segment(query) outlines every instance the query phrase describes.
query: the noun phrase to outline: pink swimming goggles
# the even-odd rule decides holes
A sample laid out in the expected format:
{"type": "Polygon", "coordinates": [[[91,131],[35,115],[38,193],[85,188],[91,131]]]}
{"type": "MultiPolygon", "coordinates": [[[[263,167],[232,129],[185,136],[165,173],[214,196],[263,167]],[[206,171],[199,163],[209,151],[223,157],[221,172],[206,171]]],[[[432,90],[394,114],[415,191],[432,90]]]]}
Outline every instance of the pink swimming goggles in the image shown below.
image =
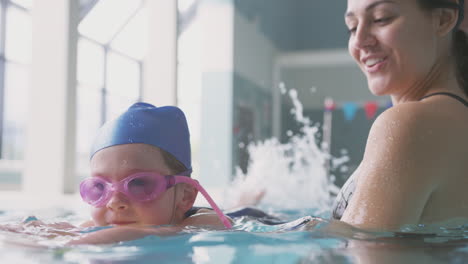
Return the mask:
{"type": "Polygon", "coordinates": [[[186,183],[193,186],[202,193],[205,198],[214,210],[227,229],[228,228],[232,228],[232,225],[203,187],[196,181],[186,176],[181,176],[169,175],[165,176],[151,172],[140,172],[129,176],[116,183],[112,183],[101,177],[90,177],[81,182],[80,187],[80,193],[83,200],[94,207],[102,207],[106,205],[111,198],[113,193],[116,191],[124,194],[133,201],[143,202],[155,199],[167,190],[178,183],[186,183]]]}

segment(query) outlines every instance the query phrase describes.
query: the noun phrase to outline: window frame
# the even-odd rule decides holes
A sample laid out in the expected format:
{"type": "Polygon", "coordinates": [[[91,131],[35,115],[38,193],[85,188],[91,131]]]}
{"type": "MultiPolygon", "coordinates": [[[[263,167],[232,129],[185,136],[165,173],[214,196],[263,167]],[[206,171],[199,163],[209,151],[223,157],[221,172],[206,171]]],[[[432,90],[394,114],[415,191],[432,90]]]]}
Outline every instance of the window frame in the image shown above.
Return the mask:
{"type": "Polygon", "coordinates": [[[9,0],[0,0],[1,7],[0,12],[0,159],[2,162],[7,160],[4,158],[3,147],[4,143],[3,136],[5,132],[5,128],[4,123],[6,119],[5,114],[5,104],[6,100],[5,95],[6,64],[18,64],[29,68],[30,64],[26,64],[9,59],[6,58],[5,49],[6,42],[6,38],[7,20],[6,20],[8,8],[16,8],[19,12],[23,12],[27,15],[31,16],[31,11],[28,9],[20,5],[9,0]]]}
{"type": "MultiPolygon", "coordinates": [[[[142,1],[138,8],[135,9],[129,16],[122,25],[109,40],[108,42],[102,43],[78,31],[78,36],[77,41],[83,40],[88,42],[101,48],[103,53],[103,57],[102,82],[96,90],[100,97],[99,117],[100,119],[99,126],[102,126],[107,120],[110,101],[112,96],[112,92],[109,92],[108,81],[109,71],[107,66],[109,57],[113,54],[120,56],[136,64],[139,72],[138,90],[138,94],[137,98],[127,98],[133,100],[142,101],[144,78],[143,74],[144,72],[144,59],[138,59],[118,50],[112,48],[113,42],[126,27],[139,13],[145,7],[145,1],[142,1]]],[[[79,166],[80,162],[80,158],[84,153],[80,152],[77,147],[76,152],[76,175],[80,178],[88,174],[87,169],[79,166]]],[[[96,4],[99,0],[90,0],[88,3],[80,8],[80,23],[96,4]]],[[[76,84],[77,89],[81,88],[88,85],[80,82],[77,77],[76,84]]],[[[77,107],[81,106],[79,99],[77,99],[77,107]]],[[[77,128],[77,137],[80,137],[78,126],[77,128]]],[[[80,56],[78,50],[78,58],[80,56]]]]}

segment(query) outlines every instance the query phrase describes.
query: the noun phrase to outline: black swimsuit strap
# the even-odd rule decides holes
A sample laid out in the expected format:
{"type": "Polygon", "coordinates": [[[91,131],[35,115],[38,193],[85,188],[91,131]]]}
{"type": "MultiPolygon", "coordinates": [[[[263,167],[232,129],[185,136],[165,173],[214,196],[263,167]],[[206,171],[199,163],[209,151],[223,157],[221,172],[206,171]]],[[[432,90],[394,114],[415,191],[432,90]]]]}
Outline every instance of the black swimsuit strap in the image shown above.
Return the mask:
{"type": "Polygon", "coordinates": [[[453,98],[459,101],[467,107],[468,107],[468,101],[467,101],[459,96],[458,95],[446,92],[436,92],[438,93],[434,93],[424,96],[421,100],[432,96],[439,95],[445,95],[453,98]]]}

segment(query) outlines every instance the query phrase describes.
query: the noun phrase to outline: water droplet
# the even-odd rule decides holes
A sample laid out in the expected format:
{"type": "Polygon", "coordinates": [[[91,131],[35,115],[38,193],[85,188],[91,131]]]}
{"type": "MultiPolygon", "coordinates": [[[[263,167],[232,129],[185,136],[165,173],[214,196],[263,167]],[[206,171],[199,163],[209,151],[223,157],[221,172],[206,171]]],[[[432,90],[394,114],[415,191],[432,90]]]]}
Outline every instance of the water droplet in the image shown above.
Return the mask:
{"type": "Polygon", "coordinates": [[[281,95],[282,94],[285,94],[287,91],[284,83],[282,82],[280,82],[278,86],[280,90],[281,95]]]}

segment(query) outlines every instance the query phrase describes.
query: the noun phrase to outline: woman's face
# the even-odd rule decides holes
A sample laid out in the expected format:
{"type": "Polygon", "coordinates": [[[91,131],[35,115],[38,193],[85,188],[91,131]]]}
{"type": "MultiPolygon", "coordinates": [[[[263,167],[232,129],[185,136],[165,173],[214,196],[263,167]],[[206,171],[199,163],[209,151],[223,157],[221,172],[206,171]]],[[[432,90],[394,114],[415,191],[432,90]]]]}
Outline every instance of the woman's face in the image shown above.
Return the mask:
{"type": "MultiPolygon", "coordinates": [[[[140,202],[129,200],[124,193],[114,192],[111,198],[106,205],[100,208],[93,208],[91,213],[95,224],[99,226],[114,225],[159,225],[170,224],[175,208],[176,198],[174,194],[176,188],[172,187],[165,192],[159,197],[153,200],[145,202],[140,202]]],[[[159,150],[151,146],[143,144],[127,144],[114,146],[98,151],[93,157],[91,161],[91,169],[92,177],[100,176],[113,183],[118,182],[130,175],[139,172],[154,172],[164,175],[170,175],[171,171],[167,166],[159,150]]]]}
{"type": "Polygon", "coordinates": [[[425,11],[418,5],[417,0],[348,0],[348,8],[344,18],[350,33],[348,50],[368,79],[368,85],[371,92],[376,95],[398,95],[403,96],[411,92],[411,88],[416,89],[424,84],[437,60],[436,39],[430,13],[425,11]]]}

